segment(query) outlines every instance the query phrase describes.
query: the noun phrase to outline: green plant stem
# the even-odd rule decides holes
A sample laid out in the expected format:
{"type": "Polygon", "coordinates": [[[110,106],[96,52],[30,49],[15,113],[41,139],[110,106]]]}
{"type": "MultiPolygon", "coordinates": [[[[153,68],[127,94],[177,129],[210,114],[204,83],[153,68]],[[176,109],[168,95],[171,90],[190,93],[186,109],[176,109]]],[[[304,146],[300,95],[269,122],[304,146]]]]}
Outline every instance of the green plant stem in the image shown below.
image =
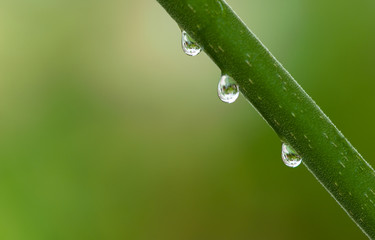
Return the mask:
{"type": "Polygon", "coordinates": [[[314,102],[267,49],[245,25],[227,4],[221,0],[158,0],[175,21],[196,40],[210,58],[214,61],[224,74],[232,76],[238,84],[242,93],[258,111],[279,136],[282,141],[291,145],[303,158],[303,163],[369,238],[375,239],[375,172],[314,102]]]}

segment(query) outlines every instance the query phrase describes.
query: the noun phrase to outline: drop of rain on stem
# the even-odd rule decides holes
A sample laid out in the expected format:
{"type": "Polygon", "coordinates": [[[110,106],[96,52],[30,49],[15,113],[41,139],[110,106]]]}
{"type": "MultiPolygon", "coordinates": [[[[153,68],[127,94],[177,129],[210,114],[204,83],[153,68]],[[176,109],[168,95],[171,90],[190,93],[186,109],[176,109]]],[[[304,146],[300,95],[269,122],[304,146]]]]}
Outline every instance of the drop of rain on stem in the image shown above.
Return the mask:
{"type": "Polygon", "coordinates": [[[218,95],[220,99],[224,102],[228,103],[232,103],[235,102],[239,95],[239,88],[237,84],[233,78],[227,75],[222,75],[220,80],[218,84],[218,95]]]}
{"type": "Polygon", "coordinates": [[[302,160],[302,159],[299,155],[292,147],[285,143],[283,143],[282,146],[282,159],[286,166],[294,168],[297,167],[301,164],[302,160]]]}
{"type": "Polygon", "coordinates": [[[182,41],[182,48],[185,53],[190,56],[194,56],[198,55],[201,51],[201,47],[190,37],[186,31],[182,30],[181,35],[182,33],[181,43],[182,41]]]}

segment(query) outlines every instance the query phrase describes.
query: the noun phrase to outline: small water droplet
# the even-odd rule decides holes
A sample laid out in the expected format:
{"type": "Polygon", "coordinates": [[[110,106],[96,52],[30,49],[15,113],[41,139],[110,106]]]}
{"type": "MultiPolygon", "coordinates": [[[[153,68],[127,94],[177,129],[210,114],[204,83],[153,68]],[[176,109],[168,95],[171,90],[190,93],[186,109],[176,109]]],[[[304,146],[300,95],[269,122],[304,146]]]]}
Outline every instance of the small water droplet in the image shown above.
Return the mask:
{"type": "Polygon", "coordinates": [[[201,47],[188,35],[186,31],[182,30],[182,48],[185,53],[190,56],[194,56],[198,55],[201,51],[201,47]]]}
{"type": "Polygon", "coordinates": [[[298,166],[299,166],[302,161],[302,159],[294,149],[290,146],[284,143],[282,145],[282,159],[286,166],[294,168],[298,166]]]}
{"type": "Polygon", "coordinates": [[[239,88],[237,84],[234,79],[227,75],[223,75],[220,80],[218,86],[218,95],[220,99],[224,102],[228,103],[232,103],[235,102],[239,95],[239,88]]]}

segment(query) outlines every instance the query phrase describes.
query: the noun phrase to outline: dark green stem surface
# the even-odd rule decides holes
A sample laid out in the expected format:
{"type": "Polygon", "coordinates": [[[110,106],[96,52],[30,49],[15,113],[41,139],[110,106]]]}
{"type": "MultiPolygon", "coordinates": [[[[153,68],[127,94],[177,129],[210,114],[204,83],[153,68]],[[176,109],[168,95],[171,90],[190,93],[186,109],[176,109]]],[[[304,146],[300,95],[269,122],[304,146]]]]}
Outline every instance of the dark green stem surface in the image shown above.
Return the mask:
{"type": "Polygon", "coordinates": [[[227,74],[233,77],[238,84],[242,93],[258,111],[279,136],[281,140],[292,146],[303,158],[303,163],[369,238],[375,239],[375,172],[330,120],[267,49],[223,0],[158,0],[182,29],[192,36],[221,70],[223,74],[227,74]]]}

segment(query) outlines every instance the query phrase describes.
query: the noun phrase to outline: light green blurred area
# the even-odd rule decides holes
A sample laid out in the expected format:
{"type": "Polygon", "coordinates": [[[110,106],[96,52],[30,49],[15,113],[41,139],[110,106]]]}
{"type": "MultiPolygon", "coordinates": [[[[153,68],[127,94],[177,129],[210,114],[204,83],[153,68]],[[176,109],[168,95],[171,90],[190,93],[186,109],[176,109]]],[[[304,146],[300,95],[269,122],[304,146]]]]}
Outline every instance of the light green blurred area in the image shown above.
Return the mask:
{"type": "MultiPolygon", "coordinates": [[[[194,58],[185,56],[180,47],[180,29],[155,0],[127,1],[112,0],[106,1],[43,1],[2,0],[0,4],[0,213],[0,239],[18,240],[49,239],[132,239],[136,240],[213,239],[367,239],[304,166],[292,170],[284,166],[280,156],[281,142],[253,108],[241,96],[236,103],[229,105],[220,102],[216,94],[220,71],[204,53],[194,58]]],[[[232,7],[321,107],[370,163],[375,166],[373,144],[375,113],[375,5],[373,0],[331,2],[327,1],[227,0],[232,7]]]]}

